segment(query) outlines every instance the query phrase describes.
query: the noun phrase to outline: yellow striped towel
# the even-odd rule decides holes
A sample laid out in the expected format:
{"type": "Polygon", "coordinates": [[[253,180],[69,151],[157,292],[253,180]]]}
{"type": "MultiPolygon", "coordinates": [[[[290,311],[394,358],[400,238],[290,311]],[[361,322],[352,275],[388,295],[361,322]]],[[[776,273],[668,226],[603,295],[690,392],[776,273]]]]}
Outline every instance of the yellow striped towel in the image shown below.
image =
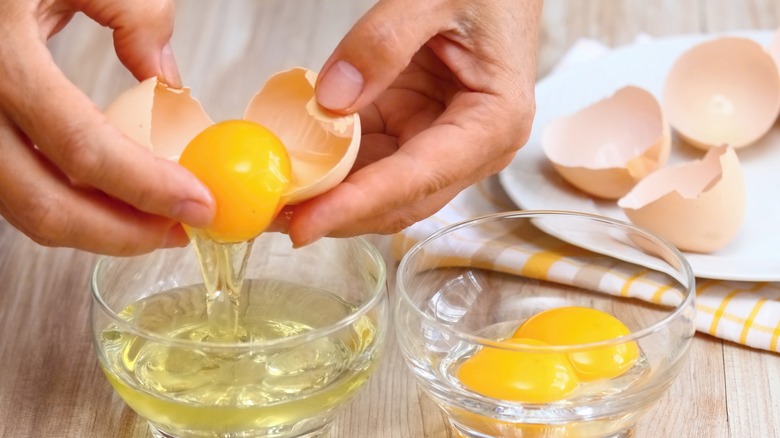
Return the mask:
{"type": "MultiPolygon", "coordinates": [[[[697,316],[696,321],[697,330],[724,339],[760,349],[780,352],[780,283],[718,281],[697,278],[696,299],[697,316]]],[[[495,176],[466,189],[436,214],[410,227],[393,237],[393,254],[399,258],[413,245],[444,226],[482,215],[517,209],[504,192],[495,176]]],[[[562,258],[549,259],[544,252],[558,240],[537,230],[540,235],[533,247],[515,248],[511,257],[499,258],[492,268],[508,272],[516,272],[531,269],[538,270],[537,276],[553,281],[565,283],[573,279],[577,270],[576,262],[562,258]]],[[[630,296],[654,302],[669,303],[679,299],[674,292],[654,285],[651,277],[636,278],[622,275],[619,271],[605,274],[613,277],[612,288],[603,292],[630,296]]],[[[611,283],[601,281],[601,285],[611,283]]],[[[454,258],[460,254],[451,254],[454,258]]]]}

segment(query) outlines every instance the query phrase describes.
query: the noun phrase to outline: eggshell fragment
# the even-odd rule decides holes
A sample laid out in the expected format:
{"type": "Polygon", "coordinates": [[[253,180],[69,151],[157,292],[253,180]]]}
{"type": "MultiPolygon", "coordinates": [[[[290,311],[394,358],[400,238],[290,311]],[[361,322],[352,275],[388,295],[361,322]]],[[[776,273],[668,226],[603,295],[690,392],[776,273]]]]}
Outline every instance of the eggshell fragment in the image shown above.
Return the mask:
{"type": "Polygon", "coordinates": [[[561,117],[550,122],[544,131],[541,142],[543,151],[556,170],[565,180],[588,194],[607,199],[616,199],[624,195],[641,179],[667,161],[671,147],[670,130],[659,103],[650,92],[635,86],[628,86],[620,89],[611,96],[568,116],[561,117]]]}
{"type": "Polygon", "coordinates": [[[213,123],[197,100],[192,97],[188,88],[171,89],[156,78],[150,78],[120,95],[104,112],[112,123],[133,140],[149,148],[157,156],[170,159],[175,161],[186,146],[197,134],[213,123]]]}
{"type": "Polygon", "coordinates": [[[710,149],[703,159],[674,165],[657,170],[638,183],[630,192],[619,200],[618,204],[633,223],[646,228],[667,239],[683,251],[706,253],[716,251],[731,242],[738,232],[744,218],[745,202],[745,185],[741,167],[735,150],[727,145],[710,149]]]}
{"type": "Polygon", "coordinates": [[[285,196],[288,204],[294,204],[321,194],[333,188],[346,177],[355,161],[359,147],[361,131],[359,117],[355,114],[343,116],[331,112],[317,104],[314,92],[317,74],[299,67],[272,76],[250,102],[244,115],[244,119],[256,122],[272,130],[284,143],[291,157],[293,176],[291,186],[285,196]]]}
{"type": "Polygon", "coordinates": [[[767,51],[759,44],[750,39],[738,37],[723,37],[699,44],[682,54],[673,65],[666,79],[663,96],[663,104],[672,126],[685,141],[704,150],[724,144],[729,144],[736,148],[744,147],[753,143],[769,131],[780,112],[780,76],[777,65],[767,51]]]}

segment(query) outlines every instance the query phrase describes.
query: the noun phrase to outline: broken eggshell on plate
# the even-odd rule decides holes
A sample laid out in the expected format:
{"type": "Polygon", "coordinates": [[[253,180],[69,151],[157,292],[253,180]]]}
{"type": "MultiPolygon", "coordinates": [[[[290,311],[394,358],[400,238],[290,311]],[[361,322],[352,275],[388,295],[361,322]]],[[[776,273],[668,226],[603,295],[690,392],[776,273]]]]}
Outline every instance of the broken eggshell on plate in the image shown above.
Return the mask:
{"type": "Polygon", "coordinates": [[[627,194],[618,200],[618,204],[632,223],[646,228],[665,238],[683,251],[710,253],[724,247],[736,237],[744,218],[746,192],[743,174],[736,152],[732,147],[724,145],[710,149],[702,159],[674,164],[653,172],[640,182],[627,194]]]}
{"type": "MultiPolygon", "coordinates": [[[[273,132],[286,147],[292,163],[292,181],[284,196],[287,204],[295,204],[323,193],[338,185],[348,174],[357,157],[361,134],[360,120],[357,114],[338,115],[327,110],[317,104],[314,94],[317,73],[303,68],[295,68],[272,75],[249,103],[243,118],[264,126],[273,132]]],[[[175,161],[190,141],[203,130],[214,123],[208,116],[199,102],[191,96],[189,88],[171,89],[153,77],[120,95],[105,111],[110,121],[133,140],[147,147],[157,156],[175,161]]]]}
{"type": "Polygon", "coordinates": [[[659,103],[650,92],[635,86],[627,86],[618,90],[611,96],[582,109],[573,114],[555,119],[547,125],[542,136],[541,143],[545,155],[562,178],[579,189],[591,195],[606,199],[617,199],[624,195],[642,178],[665,163],[669,156],[671,145],[670,129],[659,103]]]}
{"type": "Polygon", "coordinates": [[[780,76],[778,66],[765,48],[751,39],[739,37],[721,37],[695,45],[677,58],[667,76],[663,92],[663,106],[672,126],[682,139],[694,146],[704,150],[725,144],[740,148],[753,144],[771,129],[780,111],[780,76]]]}

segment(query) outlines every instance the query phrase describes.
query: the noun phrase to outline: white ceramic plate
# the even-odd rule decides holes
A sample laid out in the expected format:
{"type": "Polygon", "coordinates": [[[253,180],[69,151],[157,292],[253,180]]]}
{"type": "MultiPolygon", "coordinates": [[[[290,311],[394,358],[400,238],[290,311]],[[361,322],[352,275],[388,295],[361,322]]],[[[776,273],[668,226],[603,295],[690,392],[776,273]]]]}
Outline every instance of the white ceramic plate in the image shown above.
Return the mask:
{"type": "MultiPolygon", "coordinates": [[[[510,198],[522,209],[550,209],[586,212],[629,221],[614,201],[595,200],[574,188],[560,178],[544,156],[540,143],[541,133],[548,122],[557,117],[572,113],[611,94],[625,85],[637,85],[653,93],[660,101],[665,78],[673,63],[684,51],[696,44],[716,36],[692,35],[649,41],[614,50],[595,60],[571,66],[538,82],[536,90],[537,112],[530,139],[509,166],[499,174],[500,181],[510,198]]],[[[745,220],[738,235],[727,247],[710,254],[685,253],[695,274],[704,278],[747,281],[780,281],[780,122],[758,143],[737,151],[745,173],[747,191],[745,220]]],[[[701,158],[704,152],[687,145],[674,138],[670,163],[701,158]]],[[[766,46],[772,38],[772,32],[751,32],[734,34],[751,38],[766,46]]]]}

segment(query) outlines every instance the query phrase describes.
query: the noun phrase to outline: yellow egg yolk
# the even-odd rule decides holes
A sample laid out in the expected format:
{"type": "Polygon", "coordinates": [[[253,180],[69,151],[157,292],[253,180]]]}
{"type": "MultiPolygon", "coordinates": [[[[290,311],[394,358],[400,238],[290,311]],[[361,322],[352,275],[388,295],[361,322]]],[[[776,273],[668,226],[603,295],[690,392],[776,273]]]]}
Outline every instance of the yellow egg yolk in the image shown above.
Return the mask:
{"type": "MultiPolygon", "coordinates": [[[[576,374],[565,354],[550,352],[528,350],[524,351],[483,346],[480,350],[463,362],[458,371],[457,377],[466,388],[488,397],[504,400],[537,403],[551,402],[565,398],[578,386],[579,382],[576,374]]],[[[504,344],[519,344],[529,346],[546,346],[543,342],[531,339],[511,338],[500,342],[504,344]]]]}
{"type": "Polygon", "coordinates": [[[283,206],[282,195],[291,181],[291,164],[286,148],[270,130],[256,123],[242,120],[228,120],[208,127],[191,140],[180,156],[179,163],[191,172],[210,189],[216,203],[216,213],[211,225],[204,230],[207,236],[216,241],[226,243],[235,243],[253,239],[268,227],[283,206]]]}
{"type": "MultiPolygon", "coordinates": [[[[573,306],[548,309],[528,318],[514,333],[513,337],[535,339],[551,345],[572,345],[609,340],[630,334],[630,330],[618,319],[607,313],[591,308],[573,306]]],[[[639,356],[638,347],[634,341],[604,347],[569,353],[569,358],[581,381],[591,381],[616,377],[622,374],[634,365],[639,356]]]]}

